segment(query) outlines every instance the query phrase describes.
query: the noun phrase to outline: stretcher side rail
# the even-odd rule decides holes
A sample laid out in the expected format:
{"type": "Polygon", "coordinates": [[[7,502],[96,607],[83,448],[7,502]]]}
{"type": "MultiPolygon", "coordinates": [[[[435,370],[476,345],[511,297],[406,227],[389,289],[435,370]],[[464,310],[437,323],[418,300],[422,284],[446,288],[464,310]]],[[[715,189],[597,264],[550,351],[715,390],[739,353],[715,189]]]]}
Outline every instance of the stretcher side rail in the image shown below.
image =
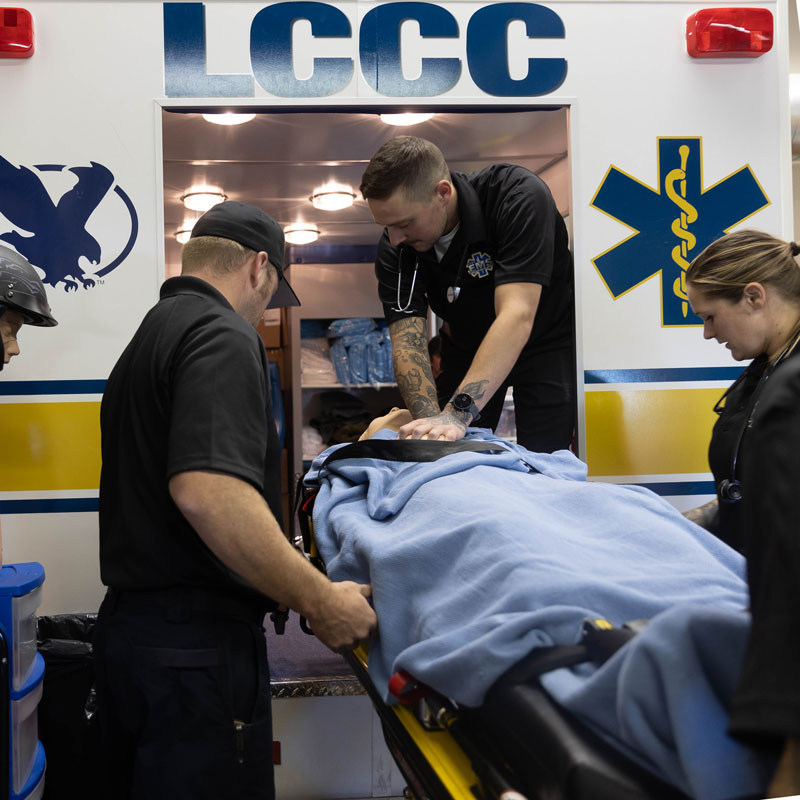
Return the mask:
{"type": "Polygon", "coordinates": [[[401,706],[390,706],[385,703],[373,683],[365,666],[366,652],[360,647],[357,651],[345,654],[345,658],[366,690],[381,721],[383,733],[388,747],[416,800],[460,800],[471,797],[481,800],[489,800],[489,796],[482,792],[475,775],[458,757],[454,759],[448,733],[444,730],[433,733],[440,741],[431,742],[431,732],[425,730],[416,717],[401,706]]]}

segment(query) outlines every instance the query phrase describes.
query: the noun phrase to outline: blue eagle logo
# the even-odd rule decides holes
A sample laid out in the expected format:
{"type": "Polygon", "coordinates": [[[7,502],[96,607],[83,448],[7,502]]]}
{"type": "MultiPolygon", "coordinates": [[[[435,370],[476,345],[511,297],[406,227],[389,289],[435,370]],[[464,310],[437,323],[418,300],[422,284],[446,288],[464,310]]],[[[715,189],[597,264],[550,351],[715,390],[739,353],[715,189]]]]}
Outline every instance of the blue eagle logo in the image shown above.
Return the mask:
{"type": "Polygon", "coordinates": [[[96,162],[89,162],[89,166],[39,165],[32,168],[14,165],[0,155],[0,214],[16,229],[0,232],[0,239],[10,245],[44,273],[43,282],[55,287],[61,282],[65,291],[77,291],[80,283],[85,289],[96,285],[97,280],[117,267],[131,251],[138,233],[138,219],[132,202],[119,186],[115,186],[113,192],[123,203],[130,219],[130,231],[127,241],[111,259],[104,259],[104,248],[87,229],[87,223],[94,212],[104,201],[115,182],[114,176],[108,168],[96,162]],[[65,171],[77,176],[77,182],[58,199],[54,201],[39,173],[65,171]],[[81,259],[98,268],[89,274],[81,265],[81,259]]]}

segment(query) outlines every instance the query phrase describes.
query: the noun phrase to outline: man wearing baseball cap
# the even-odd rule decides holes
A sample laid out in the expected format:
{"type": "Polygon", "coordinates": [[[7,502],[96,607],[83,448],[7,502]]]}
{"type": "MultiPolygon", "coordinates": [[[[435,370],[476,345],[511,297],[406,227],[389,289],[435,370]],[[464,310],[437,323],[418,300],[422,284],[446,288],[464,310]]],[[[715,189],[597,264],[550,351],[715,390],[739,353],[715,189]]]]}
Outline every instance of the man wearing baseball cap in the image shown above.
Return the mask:
{"type": "Polygon", "coordinates": [[[191,238],[212,236],[232,240],[251,250],[266,252],[270,263],[277,271],[278,279],[278,286],[267,308],[275,308],[301,305],[299,300],[283,274],[284,260],[284,236],[280,225],[258,207],[234,201],[226,201],[211,208],[196,223],[192,231],[191,238]]]}
{"type": "Polygon", "coordinates": [[[109,587],[98,616],[95,644],[100,725],[105,747],[105,796],[140,798],[274,798],[269,677],[262,620],[279,603],[307,616],[318,638],[334,650],[351,648],[375,626],[375,615],[367,600],[371,588],[350,582],[331,583],[287,543],[280,526],[280,446],[272,412],[266,354],[255,327],[267,305],[299,304],[283,274],[283,234],[278,223],[256,206],[226,201],[200,217],[182,254],[182,274],[163,283],[159,302],[150,310],[110,375],[101,407],[103,461],[100,492],[100,560],[102,581],[109,587]]]}

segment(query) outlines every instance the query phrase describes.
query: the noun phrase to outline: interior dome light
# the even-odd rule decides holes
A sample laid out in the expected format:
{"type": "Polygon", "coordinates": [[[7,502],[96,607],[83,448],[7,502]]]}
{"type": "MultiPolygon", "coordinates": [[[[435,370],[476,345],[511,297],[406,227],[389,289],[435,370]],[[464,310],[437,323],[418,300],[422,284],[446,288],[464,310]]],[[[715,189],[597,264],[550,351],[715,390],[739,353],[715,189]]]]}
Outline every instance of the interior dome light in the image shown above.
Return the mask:
{"type": "Polygon", "coordinates": [[[339,184],[329,183],[314,190],[310,199],[315,208],[328,211],[344,209],[352,205],[356,196],[351,187],[339,184]]]}
{"type": "Polygon", "coordinates": [[[319,230],[315,225],[308,223],[294,223],[283,228],[286,242],[293,244],[300,245],[309,244],[317,240],[320,234],[319,230]]]}
{"type": "Polygon", "coordinates": [[[434,117],[435,113],[389,113],[380,115],[380,120],[386,124],[397,126],[412,126],[426,121],[434,117]]]}
{"type": "Polygon", "coordinates": [[[208,113],[202,115],[204,120],[211,123],[219,125],[236,125],[248,122],[255,118],[255,113],[244,113],[222,112],[220,113],[208,113]]]}
{"type": "Polygon", "coordinates": [[[216,189],[200,189],[190,191],[183,195],[181,199],[187,209],[196,211],[205,212],[215,205],[228,199],[226,194],[216,189]]]}
{"type": "Polygon", "coordinates": [[[177,230],[174,234],[176,239],[180,244],[185,244],[189,239],[191,235],[191,228],[185,228],[177,230]]]}

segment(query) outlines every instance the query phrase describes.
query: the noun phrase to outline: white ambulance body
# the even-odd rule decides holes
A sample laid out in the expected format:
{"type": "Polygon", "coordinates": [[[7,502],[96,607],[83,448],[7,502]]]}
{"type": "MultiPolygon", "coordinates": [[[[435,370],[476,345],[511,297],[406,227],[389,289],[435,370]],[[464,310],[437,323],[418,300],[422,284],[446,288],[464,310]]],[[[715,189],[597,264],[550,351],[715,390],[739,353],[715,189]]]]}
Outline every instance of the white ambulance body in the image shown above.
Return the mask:
{"type": "Polygon", "coordinates": [[[575,261],[580,450],[593,479],[645,484],[685,508],[714,493],[705,456],[715,401],[741,368],[714,342],[706,342],[687,304],[680,279],[688,260],[722,232],[749,225],[789,238],[792,224],[787,0],[725,4],[729,14],[756,6],[768,13],[775,31],[772,47],[756,57],[693,58],[687,51],[687,21],[716,5],[697,1],[411,2],[77,2],[40,0],[0,11],[0,42],[32,18],[34,52],[27,58],[0,58],[0,242],[30,249],[30,237],[39,237],[38,261],[59,327],[23,329],[21,354],[0,376],[0,505],[6,562],[40,561],[48,574],[42,613],[96,610],[102,595],[97,556],[97,502],[99,482],[99,405],[105,379],[168,274],[172,232],[165,229],[165,198],[178,193],[163,183],[163,111],[225,109],[357,114],[412,108],[449,112],[511,113],[534,109],[560,109],[567,126],[567,159],[547,176],[568,219],[575,261]],[[296,61],[309,60],[310,74],[298,75],[296,61]]]}

